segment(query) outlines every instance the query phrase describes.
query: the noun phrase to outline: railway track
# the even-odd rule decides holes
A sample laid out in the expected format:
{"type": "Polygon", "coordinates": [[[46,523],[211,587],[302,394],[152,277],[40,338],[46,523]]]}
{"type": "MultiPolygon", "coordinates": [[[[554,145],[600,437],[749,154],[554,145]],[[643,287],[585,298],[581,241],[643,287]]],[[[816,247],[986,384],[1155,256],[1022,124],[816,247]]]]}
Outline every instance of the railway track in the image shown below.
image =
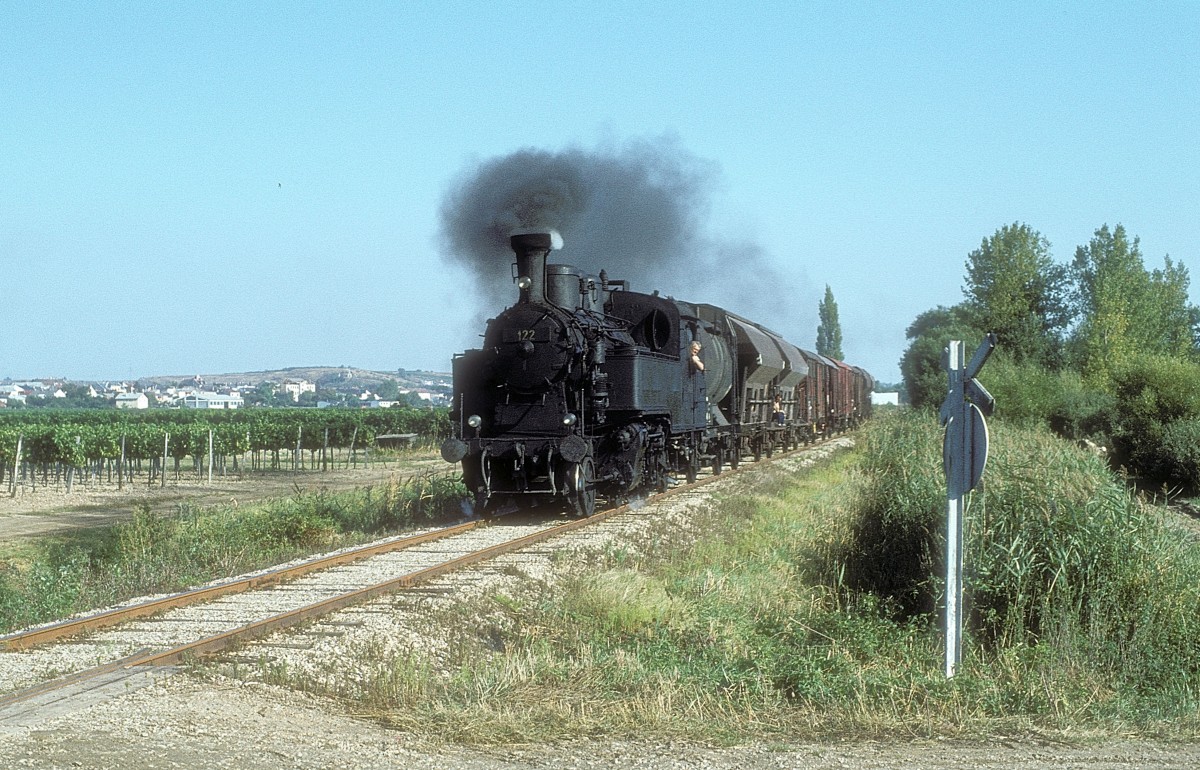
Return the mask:
{"type": "MultiPolygon", "coordinates": [[[[86,698],[106,687],[128,688],[145,684],[185,662],[220,653],[388,594],[415,588],[433,579],[623,515],[640,515],[640,504],[604,510],[585,520],[506,516],[492,521],[474,521],[387,540],[251,576],[18,633],[0,638],[0,724],[30,718],[35,711],[63,700],[86,698]]],[[[707,475],[653,498],[653,504],[763,465],[756,462],[718,476],[707,475]]],[[[794,452],[775,455],[777,461],[794,452]]]]}

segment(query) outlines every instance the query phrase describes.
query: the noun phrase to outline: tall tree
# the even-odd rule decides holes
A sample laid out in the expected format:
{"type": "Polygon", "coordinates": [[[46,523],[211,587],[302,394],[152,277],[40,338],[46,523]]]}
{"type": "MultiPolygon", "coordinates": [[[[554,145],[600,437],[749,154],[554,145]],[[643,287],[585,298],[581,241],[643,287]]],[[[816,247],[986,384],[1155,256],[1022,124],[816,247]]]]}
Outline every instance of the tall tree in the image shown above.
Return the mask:
{"type": "Polygon", "coordinates": [[[1001,347],[1016,360],[1056,366],[1060,363],[1063,334],[1070,318],[1067,296],[1068,274],[1065,266],[1055,264],[1049,255],[1049,242],[1039,233],[1024,223],[1014,223],[1001,228],[992,236],[983,240],[980,248],[967,255],[965,292],[967,308],[979,328],[995,333],[1001,347]]]}
{"type": "Polygon", "coordinates": [[[906,337],[911,341],[900,362],[901,373],[912,405],[919,408],[939,405],[947,392],[947,374],[942,365],[942,354],[949,340],[955,339],[964,341],[970,351],[982,340],[983,334],[972,325],[971,313],[964,303],[949,308],[941,306],[921,313],[906,330],[906,337]]]}
{"type": "Polygon", "coordinates": [[[1102,383],[1109,381],[1115,369],[1138,353],[1180,356],[1195,354],[1194,320],[1197,310],[1187,302],[1189,277],[1185,267],[1166,258],[1164,269],[1149,272],[1145,269],[1137,238],[1130,239],[1119,223],[1111,232],[1106,225],[1097,230],[1088,245],[1077,248],[1073,266],[1077,288],[1076,305],[1079,321],[1073,340],[1074,353],[1085,376],[1102,383]]]}
{"type": "Polygon", "coordinates": [[[1151,294],[1159,299],[1160,311],[1153,319],[1158,328],[1150,330],[1162,343],[1164,353],[1176,357],[1186,357],[1197,353],[1197,346],[1195,321],[1200,312],[1197,307],[1188,304],[1190,278],[1187,269],[1182,263],[1175,263],[1167,256],[1162,270],[1155,270],[1150,274],[1151,294]]]}
{"type": "Polygon", "coordinates": [[[818,354],[838,360],[844,360],[844,354],[842,348],[842,333],[838,316],[838,308],[831,289],[827,284],[824,298],[820,303],[818,308],[819,320],[817,331],[816,349],[818,354]]]}

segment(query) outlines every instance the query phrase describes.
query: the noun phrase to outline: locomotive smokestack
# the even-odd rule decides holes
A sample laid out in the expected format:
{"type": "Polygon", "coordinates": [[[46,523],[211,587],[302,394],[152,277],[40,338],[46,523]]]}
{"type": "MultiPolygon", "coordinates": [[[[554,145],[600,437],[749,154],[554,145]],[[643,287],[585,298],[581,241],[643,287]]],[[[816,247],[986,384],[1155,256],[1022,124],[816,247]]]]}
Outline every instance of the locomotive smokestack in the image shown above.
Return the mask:
{"type": "Polygon", "coordinates": [[[563,242],[559,232],[551,230],[517,232],[511,235],[510,244],[517,257],[518,285],[522,290],[521,301],[542,304],[546,304],[545,285],[545,272],[548,253],[554,249],[562,249],[563,242]]]}

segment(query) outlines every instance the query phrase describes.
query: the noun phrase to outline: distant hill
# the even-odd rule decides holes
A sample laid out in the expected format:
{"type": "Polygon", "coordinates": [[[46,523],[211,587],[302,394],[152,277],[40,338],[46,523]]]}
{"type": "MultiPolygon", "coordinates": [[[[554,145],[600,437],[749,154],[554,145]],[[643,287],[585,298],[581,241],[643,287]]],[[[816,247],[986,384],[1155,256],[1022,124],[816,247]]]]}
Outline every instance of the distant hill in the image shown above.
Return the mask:
{"type": "Polygon", "coordinates": [[[321,387],[341,389],[349,387],[370,387],[389,380],[395,381],[403,388],[411,389],[435,386],[450,387],[452,378],[449,373],[431,372],[416,370],[403,370],[388,372],[347,367],[291,367],[278,370],[215,374],[183,375],[165,375],[138,378],[140,383],[151,383],[165,387],[192,380],[198,375],[207,387],[236,386],[255,386],[265,381],[281,383],[287,380],[304,380],[315,383],[321,387]]]}

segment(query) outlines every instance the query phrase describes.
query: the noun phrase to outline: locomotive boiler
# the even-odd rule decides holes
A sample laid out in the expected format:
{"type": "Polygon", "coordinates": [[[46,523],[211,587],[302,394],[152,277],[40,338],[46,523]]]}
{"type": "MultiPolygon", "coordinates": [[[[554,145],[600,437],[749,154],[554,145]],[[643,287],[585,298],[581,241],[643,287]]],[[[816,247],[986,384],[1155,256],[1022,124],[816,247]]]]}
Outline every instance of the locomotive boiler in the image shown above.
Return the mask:
{"type": "Polygon", "coordinates": [[[543,230],[512,234],[519,300],[488,322],[481,348],[464,352],[453,360],[454,391],[451,418],[455,432],[441,447],[444,460],[461,465],[477,511],[485,515],[507,505],[530,506],[552,501],[579,517],[593,514],[598,496],[618,501],[642,490],[662,490],[679,475],[694,481],[700,468],[710,464],[716,474],[727,464],[736,467],[743,456],[769,453],[854,424],[869,408],[870,377],[864,371],[800,350],[767,328],[717,307],[632,291],[625,281],[587,273],[571,265],[547,264],[550,252],[563,246],[558,232],[543,230]],[[692,342],[701,344],[702,369],[691,362],[692,342]]]}

